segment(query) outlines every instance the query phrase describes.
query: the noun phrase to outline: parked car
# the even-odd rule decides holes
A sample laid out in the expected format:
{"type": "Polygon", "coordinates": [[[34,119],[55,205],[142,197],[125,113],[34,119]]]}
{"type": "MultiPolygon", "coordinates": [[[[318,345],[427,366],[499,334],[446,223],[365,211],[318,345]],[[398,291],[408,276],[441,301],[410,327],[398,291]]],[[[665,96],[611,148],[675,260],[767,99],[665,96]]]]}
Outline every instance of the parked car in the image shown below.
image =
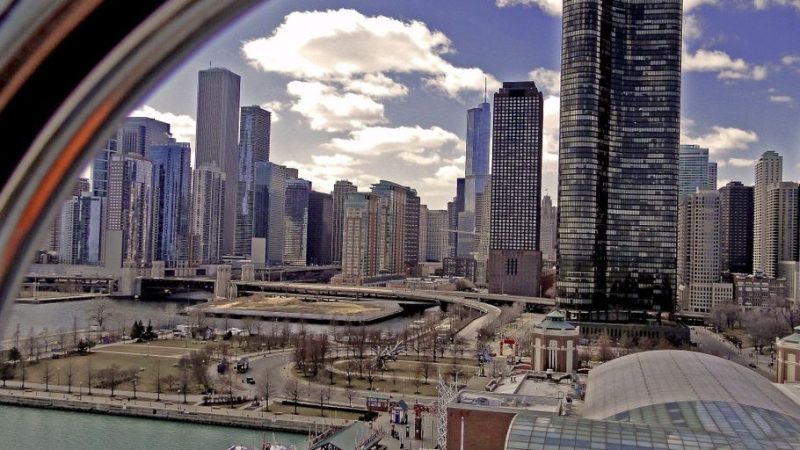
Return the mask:
{"type": "Polygon", "coordinates": [[[254,378],[252,377],[247,377],[246,379],[246,383],[249,384],[254,385],[256,383],[254,378]]]}

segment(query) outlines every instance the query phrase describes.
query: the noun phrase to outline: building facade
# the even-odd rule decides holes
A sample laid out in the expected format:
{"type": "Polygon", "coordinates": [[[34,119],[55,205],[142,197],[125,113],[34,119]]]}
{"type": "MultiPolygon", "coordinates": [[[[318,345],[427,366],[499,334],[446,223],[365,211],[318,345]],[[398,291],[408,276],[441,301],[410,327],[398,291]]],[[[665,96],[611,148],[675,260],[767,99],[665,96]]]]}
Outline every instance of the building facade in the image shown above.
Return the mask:
{"type": "Polygon", "coordinates": [[[255,194],[256,185],[255,175],[256,165],[269,162],[271,125],[271,113],[257,106],[241,107],[239,134],[239,149],[237,199],[236,206],[236,223],[234,249],[234,254],[241,256],[251,256],[251,247],[254,234],[253,229],[255,220],[261,220],[255,216],[255,194]]]}
{"type": "Polygon", "coordinates": [[[149,150],[151,146],[173,143],[175,142],[171,135],[170,125],[152,118],[146,117],[126,117],[123,121],[117,133],[118,150],[123,153],[128,154],[134,154],[144,157],[149,158],[149,150]]]}
{"type": "Polygon", "coordinates": [[[201,163],[194,170],[192,183],[193,189],[191,210],[190,237],[190,252],[189,256],[190,264],[194,266],[202,264],[215,264],[220,262],[222,258],[221,244],[222,240],[226,179],[226,175],[217,165],[209,163],[201,163]]]}
{"type": "Polygon", "coordinates": [[[750,274],[753,270],[753,186],[745,186],[740,182],[734,181],[719,189],[720,199],[720,264],[722,272],[750,274]]]}
{"type": "Polygon", "coordinates": [[[381,273],[390,274],[404,274],[407,262],[406,253],[406,240],[408,236],[407,229],[409,222],[407,215],[410,194],[416,197],[416,193],[408,188],[387,180],[382,180],[372,186],[372,193],[381,198],[381,228],[379,232],[380,237],[379,248],[379,269],[381,273]]]}
{"type": "Polygon", "coordinates": [[[307,265],[328,265],[332,263],[332,239],[333,217],[333,196],[329,194],[311,191],[309,195],[308,206],[307,265]]]}
{"type": "Polygon", "coordinates": [[[344,201],[348,193],[357,193],[357,187],[349,181],[345,180],[339,180],[335,182],[333,192],[333,232],[332,236],[333,256],[333,262],[338,265],[342,260],[342,244],[344,216],[344,201]]]}
{"type": "Polygon", "coordinates": [[[369,193],[356,193],[347,193],[343,203],[344,212],[342,256],[342,276],[346,282],[357,284],[365,278],[378,275],[379,261],[378,249],[379,245],[380,212],[382,200],[379,196],[369,193]]]}
{"type": "Polygon", "coordinates": [[[212,164],[225,174],[226,185],[224,191],[225,198],[222,207],[222,240],[220,250],[222,255],[233,255],[234,246],[237,210],[239,148],[238,144],[239,132],[240,76],[224,68],[211,68],[199,72],[196,133],[196,167],[205,164],[212,164]]]}
{"type": "Polygon", "coordinates": [[[120,242],[106,240],[109,260],[113,267],[122,267],[122,262],[131,262],[140,266],[148,265],[152,260],[153,167],[152,162],[134,153],[116,153],[110,155],[109,166],[107,230],[119,232],[120,242]]]}
{"type": "Polygon", "coordinates": [[[779,261],[798,261],[798,198],[798,184],[793,182],[781,182],[772,184],[769,188],[767,193],[766,234],[765,245],[762,258],[764,274],[769,277],[776,277],[779,261]]]}
{"type": "Polygon", "coordinates": [[[494,96],[495,113],[493,120],[493,151],[491,177],[491,208],[488,281],[490,293],[538,296],[541,290],[541,257],[539,243],[543,106],[542,94],[533,82],[504,82],[502,87],[494,96]]]}
{"type": "Polygon", "coordinates": [[[542,254],[544,260],[549,261],[556,261],[557,239],[557,230],[558,208],[553,203],[549,195],[544,195],[541,202],[541,217],[540,240],[540,246],[542,254]]]}
{"type": "Polygon", "coordinates": [[[269,163],[269,186],[268,190],[269,198],[268,231],[266,255],[267,265],[283,265],[285,239],[285,231],[286,187],[289,180],[298,179],[298,171],[294,169],[272,163],[269,163]]]}
{"type": "Polygon", "coordinates": [[[580,315],[587,320],[632,320],[624,314],[607,314],[606,311],[643,311],[652,315],[673,310],[676,288],[678,170],[680,129],[682,1],[663,0],[656,3],[631,0],[564,0],[562,23],[561,96],[559,150],[559,209],[557,302],[571,314],[580,315]]]}
{"type": "Polygon", "coordinates": [[[767,245],[768,233],[770,226],[768,219],[769,190],[772,185],[782,181],[782,156],[773,151],[767,151],[761,155],[755,166],[754,191],[753,250],[753,270],[764,272],[767,267],[766,249],[767,245]]]}
{"type": "Polygon", "coordinates": [[[760,274],[733,274],[734,293],[734,297],[736,304],[745,308],[745,309],[764,306],[783,306],[786,299],[786,280],[779,278],[772,278],[766,277],[760,274]]]}
{"type": "Polygon", "coordinates": [[[709,150],[698,145],[689,144],[687,145],[680,145],[679,155],[678,190],[681,199],[694,192],[699,188],[705,188],[716,189],[716,165],[714,162],[713,187],[709,182],[711,178],[711,163],[709,163],[709,150]]]}
{"type": "Polygon", "coordinates": [[[426,230],[427,234],[426,243],[426,261],[435,262],[442,261],[445,257],[449,256],[448,247],[448,212],[445,210],[429,210],[427,216],[427,225],[426,230]]]}
{"type": "Polygon", "coordinates": [[[90,192],[84,192],[72,197],[63,204],[60,216],[59,225],[58,254],[60,263],[80,265],[100,265],[102,261],[102,240],[103,214],[105,210],[105,197],[92,196],[90,192]]]}
{"type": "Polygon", "coordinates": [[[191,149],[189,143],[154,145],[148,148],[148,156],[153,166],[153,212],[152,216],[153,260],[164,261],[167,266],[173,266],[179,261],[188,261],[191,200],[191,149]]]}
{"type": "Polygon", "coordinates": [[[289,179],[286,183],[284,218],[284,237],[283,264],[301,266],[306,264],[309,211],[309,198],[311,190],[311,183],[303,179],[289,179]]]}

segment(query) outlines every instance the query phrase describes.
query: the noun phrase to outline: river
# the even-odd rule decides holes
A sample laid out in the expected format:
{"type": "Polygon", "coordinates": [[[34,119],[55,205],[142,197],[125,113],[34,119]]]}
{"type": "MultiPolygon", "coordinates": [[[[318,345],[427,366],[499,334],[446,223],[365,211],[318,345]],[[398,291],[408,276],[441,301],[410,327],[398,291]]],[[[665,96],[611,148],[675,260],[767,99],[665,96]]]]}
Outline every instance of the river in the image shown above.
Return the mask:
{"type": "Polygon", "coordinates": [[[235,443],[259,449],[262,439],[294,444],[298,449],[306,449],[306,435],[270,432],[167,421],[41,409],[10,406],[0,406],[0,448],[9,448],[79,450],[91,449],[150,450],[170,449],[179,450],[224,450],[235,443]]]}

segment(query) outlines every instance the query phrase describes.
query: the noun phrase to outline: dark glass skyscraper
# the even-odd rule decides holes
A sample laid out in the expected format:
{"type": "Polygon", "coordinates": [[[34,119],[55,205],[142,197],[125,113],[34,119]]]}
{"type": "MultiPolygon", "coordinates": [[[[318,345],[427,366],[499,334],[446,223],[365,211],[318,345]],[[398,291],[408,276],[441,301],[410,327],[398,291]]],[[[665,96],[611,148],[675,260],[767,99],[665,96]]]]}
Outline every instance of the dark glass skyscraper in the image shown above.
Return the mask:
{"type": "Polygon", "coordinates": [[[720,197],[720,248],[721,270],[733,273],[751,274],[753,267],[753,244],[754,190],[752,186],[745,186],[740,182],[734,181],[719,189],[720,197]]]}
{"type": "Polygon", "coordinates": [[[307,256],[307,264],[312,265],[327,265],[332,263],[332,240],[333,218],[333,196],[329,194],[311,191],[308,200],[307,256]]]}
{"type": "Polygon", "coordinates": [[[533,81],[521,82],[505,82],[499,92],[494,95],[493,146],[491,185],[491,200],[488,279],[490,293],[496,293],[536,296],[540,294],[541,256],[539,248],[540,203],[541,181],[543,105],[542,95],[533,81]]]}
{"type": "Polygon", "coordinates": [[[264,163],[269,162],[271,122],[271,113],[257,106],[247,106],[241,108],[240,134],[239,141],[238,190],[236,210],[237,210],[234,250],[235,255],[250,256],[252,244],[254,221],[259,220],[254,216],[255,186],[255,168],[257,163],[264,163]]]}
{"type": "Polygon", "coordinates": [[[563,4],[559,172],[559,258],[557,296],[559,304],[571,310],[592,310],[584,318],[591,320],[627,320],[627,314],[604,314],[611,310],[673,311],[676,286],[678,174],[680,111],[682,0],[565,0],[563,4]]]}
{"type": "Polygon", "coordinates": [[[163,261],[171,266],[176,262],[188,260],[191,192],[190,190],[191,176],[190,158],[191,152],[189,143],[175,143],[171,144],[152,145],[146,152],[153,165],[153,208],[152,219],[153,259],[163,261]]]}

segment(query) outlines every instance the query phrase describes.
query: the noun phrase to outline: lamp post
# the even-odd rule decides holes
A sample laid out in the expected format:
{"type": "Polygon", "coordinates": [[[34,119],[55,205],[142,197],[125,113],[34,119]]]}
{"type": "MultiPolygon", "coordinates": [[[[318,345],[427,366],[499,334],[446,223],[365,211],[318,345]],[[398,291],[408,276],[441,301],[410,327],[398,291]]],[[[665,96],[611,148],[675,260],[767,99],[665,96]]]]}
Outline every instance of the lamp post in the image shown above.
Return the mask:
{"type": "Polygon", "coordinates": [[[83,381],[80,381],[79,384],[79,399],[82,399],[82,389],[83,381]]]}

